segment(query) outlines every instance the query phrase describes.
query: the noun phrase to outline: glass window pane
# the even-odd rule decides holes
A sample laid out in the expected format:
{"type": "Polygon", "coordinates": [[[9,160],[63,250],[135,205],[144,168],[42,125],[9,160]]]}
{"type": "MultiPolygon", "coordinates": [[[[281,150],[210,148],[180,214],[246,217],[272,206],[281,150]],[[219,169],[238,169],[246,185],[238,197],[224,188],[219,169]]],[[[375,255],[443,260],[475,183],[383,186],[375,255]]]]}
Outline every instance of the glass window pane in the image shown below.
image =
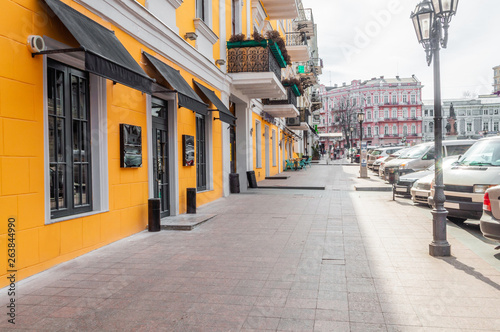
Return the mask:
{"type": "Polygon", "coordinates": [[[73,145],[72,149],[73,157],[73,161],[75,162],[79,162],[80,160],[80,136],[79,132],[80,126],[80,122],[78,121],[73,121],[73,131],[72,135],[73,145]]]}
{"type": "Polygon", "coordinates": [[[51,209],[55,209],[57,208],[56,199],[57,178],[56,174],[57,174],[56,170],[57,166],[51,166],[50,169],[50,207],[51,209]]]}
{"type": "Polygon", "coordinates": [[[87,162],[87,155],[89,152],[88,131],[87,133],[88,128],[87,123],[86,121],[82,121],[81,124],[81,139],[82,137],[81,145],[81,149],[80,153],[81,157],[81,162],[87,162]]]}
{"type": "Polygon", "coordinates": [[[89,180],[87,177],[88,177],[88,165],[82,165],[82,176],[81,180],[82,194],[81,198],[82,202],[82,204],[89,204],[88,186],[89,180]]]}
{"type": "Polygon", "coordinates": [[[56,138],[57,156],[57,161],[61,162],[65,162],[64,156],[65,158],[65,136],[64,119],[60,118],[57,118],[57,134],[56,138]]]}
{"type": "Polygon", "coordinates": [[[83,120],[87,118],[87,100],[86,93],[87,93],[86,89],[86,85],[87,83],[85,79],[81,78],[80,77],[80,81],[79,92],[80,92],[79,97],[80,116],[83,120]]]}
{"type": "Polygon", "coordinates": [[[72,115],[74,119],[75,119],[79,118],[78,97],[78,77],[74,76],[71,76],[71,105],[72,115]]]}
{"type": "Polygon", "coordinates": [[[80,191],[81,187],[80,178],[81,180],[80,171],[80,165],[74,165],[73,170],[73,185],[74,205],[76,205],[74,206],[81,205],[81,200],[80,191]]]}
{"type": "Polygon", "coordinates": [[[54,93],[55,93],[54,89],[55,81],[55,70],[51,68],[48,69],[47,78],[47,93],[48,109],[48,113],[51,114],[55,114],[55,107],[54,109],[55,98],[54,93]]]}
{"type": "Polygon", "coordinates": [[[56,118],[51,116],[50,115],[48,120],[49,128],[49,161],[51,162],[55,162],[56,160],[56,153],[55,155],[56,147],[56,133],[55,124],[56,118]]]}
{"type": "Polygon", "coordinates": [[[56,71],[56,99],[55,103],[56,107],[56,111],[57,115],[61,116],[65,115],[63,102],[64,100],[64,73],[60,71],[56,71]]]}
{"type": "Polygon", "coordinates": [[[57,201],[58,207],[59,209],[67,207],[66,206],[65,194],[66,178],[66,173],[65,166],[64,164],[62,165],[58,165],[57,168],[57,188],[56,192],[58,193],[57,197],[57,201]]]}

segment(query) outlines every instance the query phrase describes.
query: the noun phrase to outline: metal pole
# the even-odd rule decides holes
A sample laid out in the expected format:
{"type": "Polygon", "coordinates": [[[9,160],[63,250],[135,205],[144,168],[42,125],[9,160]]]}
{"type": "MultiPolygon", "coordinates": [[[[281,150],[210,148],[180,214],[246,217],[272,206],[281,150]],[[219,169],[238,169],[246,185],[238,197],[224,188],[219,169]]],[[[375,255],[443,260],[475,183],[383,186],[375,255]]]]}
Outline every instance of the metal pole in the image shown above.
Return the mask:
{"type": "Polygon", "coordinates": [[[440,74],[440,54],[439,39],[441,27],[440,22],[435,21],[436,28],[434,34],[432,43],[433,51],[434,96],[434,111],[435,109],[434,120],[435,158],[435,178],[434,209],[432,210],[433,220],[433,240],[429,245],[429,254],[432,256],[450,256],[451,248],[447,240],[446,227],[446,217],[448,212],[444,207],[445,200],[442,167],[442,118],[441,97],[440,74]]]}
{"type": "Polygon", "coordinates": [[[351,133],[351,144],[350,148],[351,154],[351,163],[353,163],[354,152],[353,151],[353,131],[349,132],[351,133]]]}
{"type": "Polygon", "coordinates": [[[366,153],[367,151],[362,149],[363,143],[363,126],[362,128],[363,121],[360,121],[360,146],[361,150],[360,157],[360,177],[363,178],[367,178],[367,168],[366,161],[367,163],[366,157],[367,157],[366,153]],[[363,164],[363,159],[366,162],[364,163],[363,164]]]}

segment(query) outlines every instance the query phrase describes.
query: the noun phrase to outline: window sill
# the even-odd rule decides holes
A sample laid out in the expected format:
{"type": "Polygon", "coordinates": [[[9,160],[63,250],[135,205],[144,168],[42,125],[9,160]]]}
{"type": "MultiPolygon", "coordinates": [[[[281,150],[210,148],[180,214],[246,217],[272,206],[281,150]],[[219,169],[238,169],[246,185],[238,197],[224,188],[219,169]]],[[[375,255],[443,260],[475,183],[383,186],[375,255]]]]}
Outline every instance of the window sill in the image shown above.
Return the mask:
{"type": "Polygon", "coordinates": [[[205,189],[207,190],[197,191],[196,194],[206,193],[208,192],[212,192],[215,190],[211,189],[205,189]]]}
{"type": "Polygon", "coordinates": [[[67,221],[69,220],[81,218],[98,214],[102,213],[109,212],[109,210],[105,210],[101,211],[93,211],[79,214],[61,217],[59,218],[51,219],[44,224],[47,225],[53,224],[59,222],[67,221]]]}

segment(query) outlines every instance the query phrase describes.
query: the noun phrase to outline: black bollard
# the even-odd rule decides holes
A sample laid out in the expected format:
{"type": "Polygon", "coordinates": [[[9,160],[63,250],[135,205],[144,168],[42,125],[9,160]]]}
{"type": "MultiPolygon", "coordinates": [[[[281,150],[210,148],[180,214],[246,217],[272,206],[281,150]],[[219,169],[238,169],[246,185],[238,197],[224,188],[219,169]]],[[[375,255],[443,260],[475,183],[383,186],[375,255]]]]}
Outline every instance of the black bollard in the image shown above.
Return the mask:
{"type": "Polygon", "coordinates": [[[196,214],[196,188],[187,188],[187,213],[190,214],[196,214]]]}
{"type": "Polygon", "coordinates": [[[158,198],[152,198],[148,200],[148,231],[152,232],[156,232],[160,231],[160,199],[158,198]]]}
{"type": "Polygon", "coordinates": [[[230,173],[229,176],[230,193],[240,193],[240,187],[239,178],[239,174],[237,173],[230,173]]]}

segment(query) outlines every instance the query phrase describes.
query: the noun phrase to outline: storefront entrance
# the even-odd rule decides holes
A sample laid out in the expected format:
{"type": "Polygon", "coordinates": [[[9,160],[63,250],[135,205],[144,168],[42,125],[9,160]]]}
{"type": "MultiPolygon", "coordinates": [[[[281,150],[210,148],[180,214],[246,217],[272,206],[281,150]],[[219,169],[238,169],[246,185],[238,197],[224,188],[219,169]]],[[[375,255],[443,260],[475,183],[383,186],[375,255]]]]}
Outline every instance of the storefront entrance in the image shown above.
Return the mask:
{"type": "Polygon", "coordinates": [[[152,98],[152,114],[153,156],[154,192],[154,198],[160,198],[160,215],[162,218],[170,215],[169,206],[170,208],[169,167],[168,151],[167,102],[163,100],[155,98],[152,98]]]}

